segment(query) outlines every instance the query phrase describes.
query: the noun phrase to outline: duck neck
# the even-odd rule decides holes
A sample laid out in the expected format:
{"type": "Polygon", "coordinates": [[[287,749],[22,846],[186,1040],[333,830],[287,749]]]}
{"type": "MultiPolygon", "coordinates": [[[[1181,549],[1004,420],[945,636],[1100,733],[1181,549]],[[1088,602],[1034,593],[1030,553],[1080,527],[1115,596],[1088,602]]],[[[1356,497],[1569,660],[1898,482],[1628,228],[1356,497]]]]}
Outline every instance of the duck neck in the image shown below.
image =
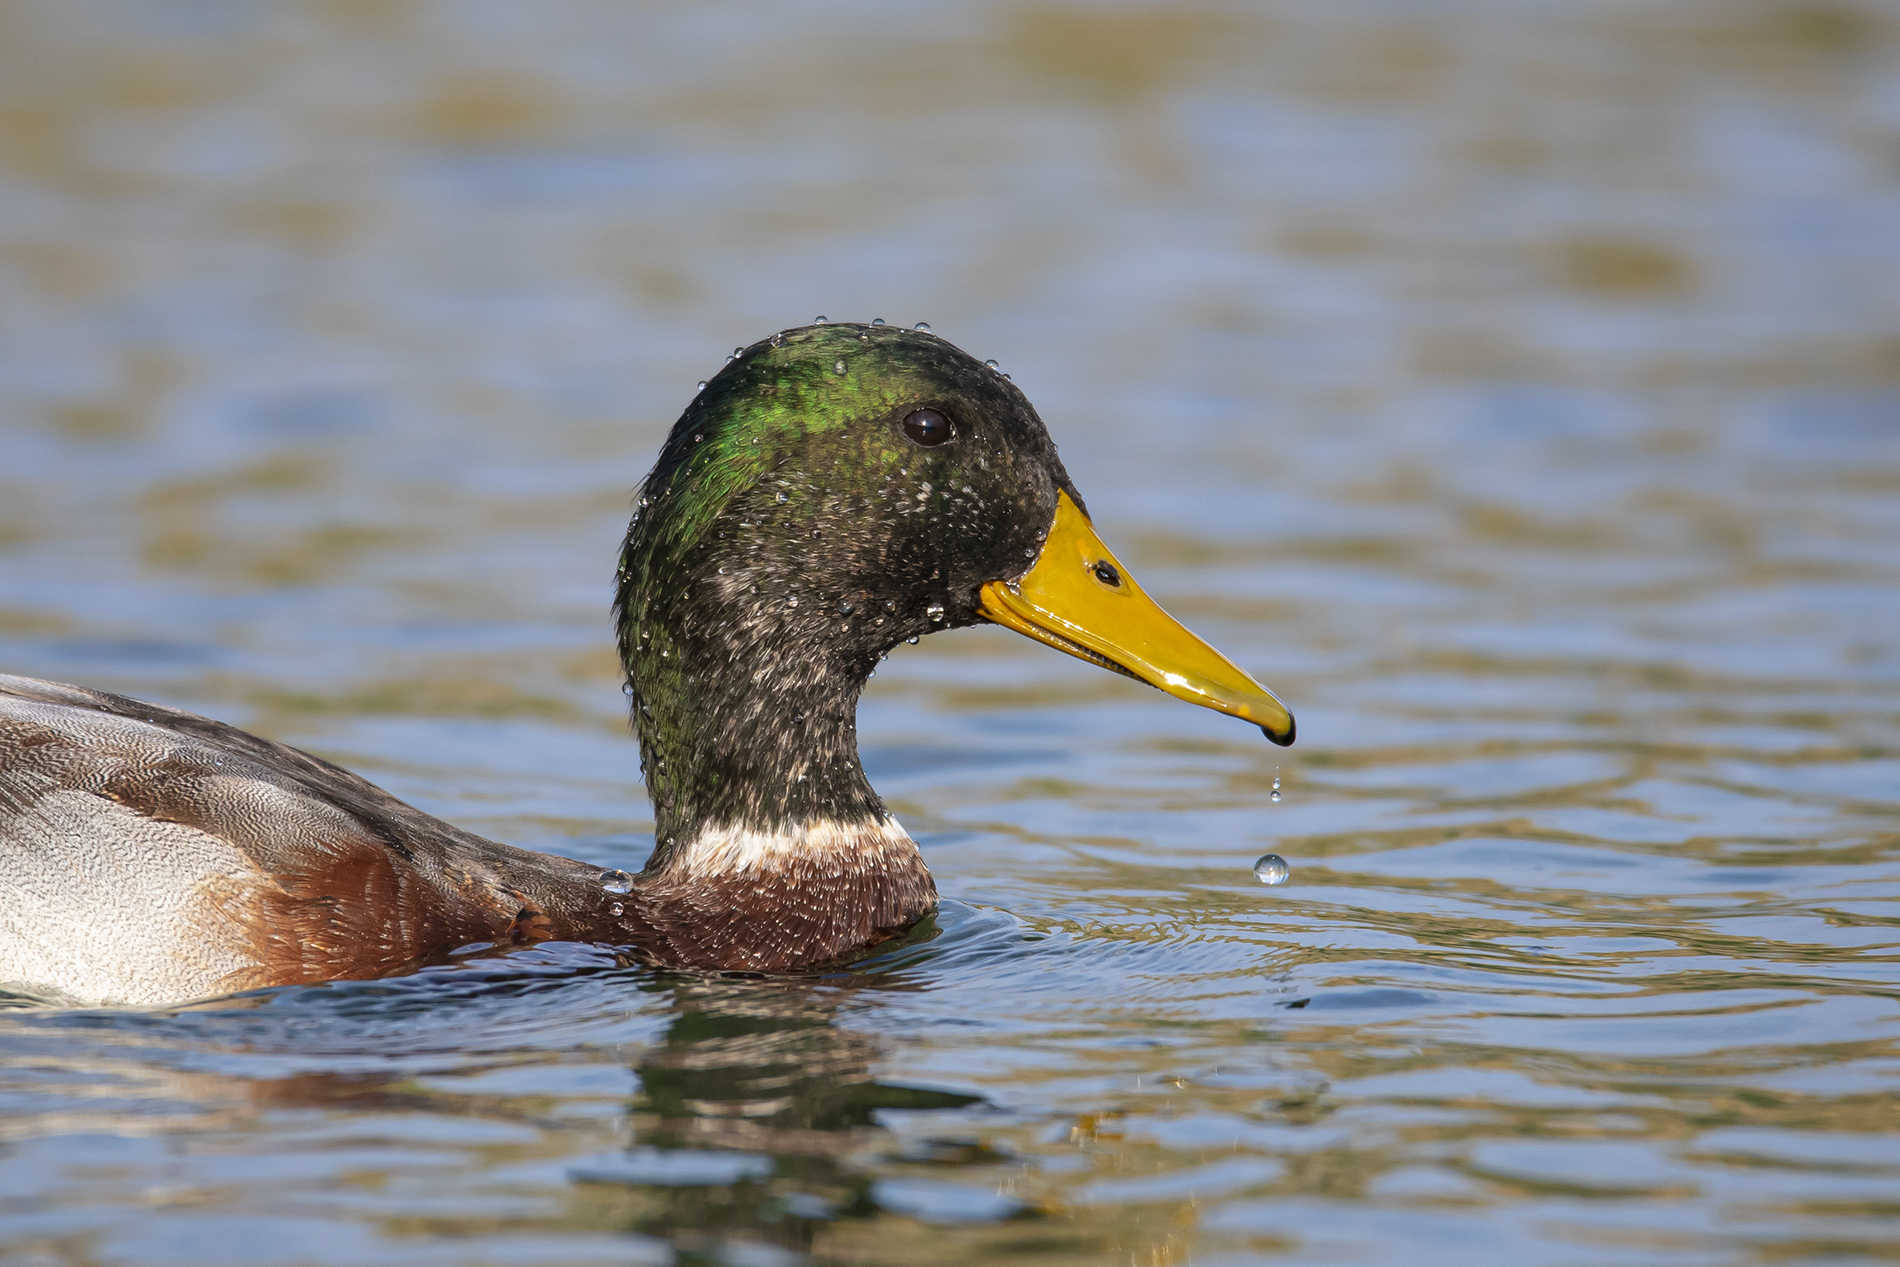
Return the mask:
{"type": "Polygon", "coordinates": [[[681,595],[649,603],[623,623],[623,651],[645,781],[655,811],[656,851],[648,870],[659,873],[700,865],[721,869],[741,861],[758,866],[846,846],[903,844],[914,856],[915,848],[892,819],[861,769],[855,726],[856,702],[877,657],[810,637],[806,621],[764,618],[748,588],[716,575],[689,605],[681,595]]]}

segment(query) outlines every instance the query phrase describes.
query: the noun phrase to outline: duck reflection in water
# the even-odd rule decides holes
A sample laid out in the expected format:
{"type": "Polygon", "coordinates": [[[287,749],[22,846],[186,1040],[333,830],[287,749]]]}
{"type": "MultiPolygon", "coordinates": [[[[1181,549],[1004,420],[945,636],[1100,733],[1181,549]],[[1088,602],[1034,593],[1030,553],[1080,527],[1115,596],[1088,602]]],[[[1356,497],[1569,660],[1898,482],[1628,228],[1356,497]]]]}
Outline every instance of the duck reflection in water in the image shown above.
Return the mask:
{"type": "MultiPolygon", "coordinates": [[[[634,1067],[643,1085],[632,1112],[633,1143],[624,1168],[611,1164],[575,1173],[575,1179],[626,1184],[639,1192],[643,1207],[631,1229],[672,1242],[684,1261],[724,1261],[728,1241],[762,1242],[807,1254],[828,1223],[877,1215],[871,1192],[875,1176],[852,1165],[846,1158],[865,1149],[879,1110],[946,1110],[982,1103],[979,1096],[879,1083],[870,1070],[881,1050],[875,1038],[835,1026],[834,1017],[847,994],[799,981],[720,979],[671,983],[678,1011],[663,1040],[634,1067]]],[[[970,1143],[970,1160],[999,1160],[979,1145],[970,1143]]]]}

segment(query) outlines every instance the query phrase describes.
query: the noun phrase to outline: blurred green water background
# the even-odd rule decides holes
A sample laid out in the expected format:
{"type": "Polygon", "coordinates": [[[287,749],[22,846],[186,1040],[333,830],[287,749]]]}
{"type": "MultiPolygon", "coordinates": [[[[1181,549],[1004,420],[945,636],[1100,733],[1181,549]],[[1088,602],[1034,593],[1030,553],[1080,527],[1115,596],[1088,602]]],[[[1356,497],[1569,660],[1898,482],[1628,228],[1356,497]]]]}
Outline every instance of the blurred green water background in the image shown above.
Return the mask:
{"type": "Polygon", "coordinates": [[[608,581],[628,498],[671,420],[731,347],[810,319],[919,321],[1008,370],[1039,406],[1106,537],[1165,604],[1283,693],[1301,717],[1294,750],[998,631],[962,631],[899,650],[872,684],[861,719],[867,769],[923,846],[947,899],[935,938],[845,979],[797,983],[657,979],[577,947],[475,962],[398,982],[292,990],[175,1014],[0,1012],[0,1260],[9,1263],[1494,1263],[1572,1265],[1889,1262],[1900,1256],[1900,532],[1900,15],[1880,3],[799,3],[19,0],[0,4],[0,668],[164,699],[318,751],[457,823],[512,842],[633,867],[651,842],[607,634],[608,581]],[[1293,862],[1286,888],[1260,887],[1248,867],[1270,849],[1293,862]]]}

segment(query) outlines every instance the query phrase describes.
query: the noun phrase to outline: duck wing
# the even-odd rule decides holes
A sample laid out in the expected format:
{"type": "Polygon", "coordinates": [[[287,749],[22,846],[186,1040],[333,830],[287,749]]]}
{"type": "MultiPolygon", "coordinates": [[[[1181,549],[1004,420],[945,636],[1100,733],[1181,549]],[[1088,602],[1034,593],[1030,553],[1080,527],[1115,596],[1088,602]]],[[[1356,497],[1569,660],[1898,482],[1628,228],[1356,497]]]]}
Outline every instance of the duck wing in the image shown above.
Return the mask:
{"type": "Polygon", "coordinates": [[[389,975],[466,943],[585,936],[594,931],[598,867],[492,842],[423,813],[356,775],[299,750],[198,715],[86,688],[0,675],[0,981],[81,1002],[164,1004],[268,985],[389,975]]]}

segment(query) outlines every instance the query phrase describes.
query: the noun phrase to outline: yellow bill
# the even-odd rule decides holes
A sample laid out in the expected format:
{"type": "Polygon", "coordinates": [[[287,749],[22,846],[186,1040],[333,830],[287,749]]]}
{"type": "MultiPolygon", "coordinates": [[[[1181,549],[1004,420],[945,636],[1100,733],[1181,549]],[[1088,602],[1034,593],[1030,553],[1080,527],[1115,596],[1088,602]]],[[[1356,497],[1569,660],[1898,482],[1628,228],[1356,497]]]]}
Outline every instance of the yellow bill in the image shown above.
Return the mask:
{"type": "Polygon", "coordinates": [[[1295,742],[1295,720],[1283,703],[1272,693],[1173,618],[1143,592],[1097,536],[1085,514],[1066,493],[1060,493],[1053,525],[1036,562],[1018,582],[991,581],[980,589],[980,608],[988,619],[1079,658],[1148,683],[1176,697],[1257,724],[1271,741],[1284,747],[1295,742]]]}

